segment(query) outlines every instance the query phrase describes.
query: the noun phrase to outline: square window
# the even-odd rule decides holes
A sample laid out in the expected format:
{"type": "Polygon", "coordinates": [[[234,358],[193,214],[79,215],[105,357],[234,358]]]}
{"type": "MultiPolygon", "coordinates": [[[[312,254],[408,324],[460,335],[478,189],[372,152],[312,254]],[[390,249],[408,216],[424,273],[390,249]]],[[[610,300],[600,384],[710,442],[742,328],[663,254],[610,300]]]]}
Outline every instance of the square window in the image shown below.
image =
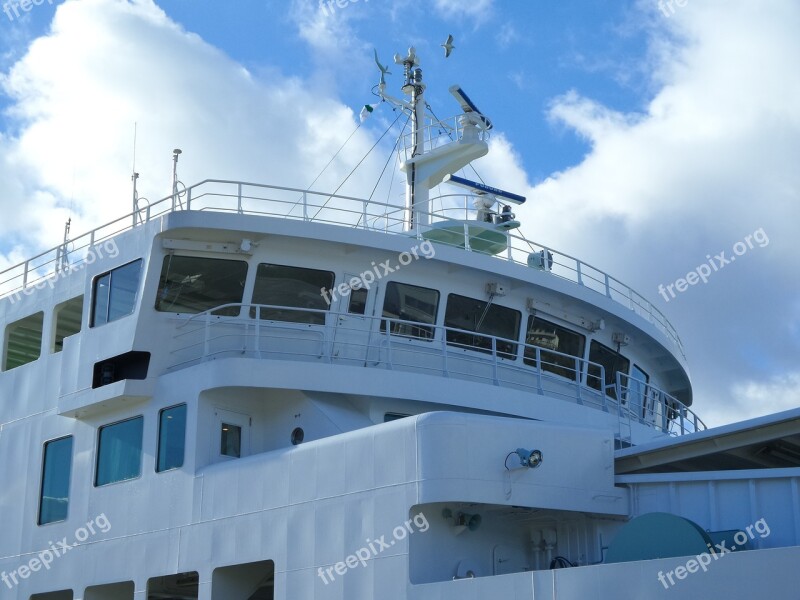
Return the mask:
{"type": "Polygon", "coordinates": [[[99,434],[95,487],[101,486],[116,482],[137,478],[141,473],[141,460],[143,429],[143,416],[100,427],[99,434]]]}

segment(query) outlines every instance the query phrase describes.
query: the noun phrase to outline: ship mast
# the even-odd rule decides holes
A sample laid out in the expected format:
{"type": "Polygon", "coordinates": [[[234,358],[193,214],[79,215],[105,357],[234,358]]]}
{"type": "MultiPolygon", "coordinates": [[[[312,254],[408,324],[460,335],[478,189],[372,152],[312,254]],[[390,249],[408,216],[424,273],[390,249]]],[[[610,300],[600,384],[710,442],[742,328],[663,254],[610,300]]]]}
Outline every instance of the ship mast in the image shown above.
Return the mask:
{"type": "MultiPolygon", "coordinates": [[[[378,95],[384,100],[403,109],[410,114],[412,132],[407,138],[409,143],[402,151],[406,152],[401,158],[401,171],[405,172],[407,177],[404,223],[405,230],[418,232],[429,227],[431,222],[430,190],[441,183],[447,175],[455,173],[473,161],[488,153],[487,136],[481,134],[492,128],[490,122],[477,111],[470,108],[457,118],[457,125],[449,128],[456,133],[455,138],[441,144],[429,143],[430,148],[426,149],[425,136],[429,126],[426,122],[425,86],[420,61],[415,49],[411,46],[406,57],[394,55],[394,62],[404,67],[404,83],[401,90],[409,97],[408,101],[395,98],[386,93],[386,85],[384,75],[389,73],[375,57],[381,72],[381,81],[378,87],[378,95]]],[[[437,130],[444,124],[434,120],[437,130]]]]}

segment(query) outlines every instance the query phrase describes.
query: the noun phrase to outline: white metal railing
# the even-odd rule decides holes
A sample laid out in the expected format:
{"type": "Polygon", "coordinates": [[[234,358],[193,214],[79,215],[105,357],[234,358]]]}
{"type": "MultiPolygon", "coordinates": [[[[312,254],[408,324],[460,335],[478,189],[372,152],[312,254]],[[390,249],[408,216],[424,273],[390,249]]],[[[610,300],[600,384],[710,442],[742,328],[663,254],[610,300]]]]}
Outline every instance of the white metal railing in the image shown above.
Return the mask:
{"type": "MultiPolygon", "coordinates": [[[[91,247],[140,223],[147,223],[165,214],[179,210],[213,211],[283,218],[361,228],[422,239],[424,230],[404,231],[404,209],[395,205],[358,198],[299,189],[235,181],[209,179],[187,188],[182,203],[170,196],[73,239],[68,244],[54,247],[0,273],[0,298],[19,292],[61,272],[64,267],[60,258],[65,253],[74,267],[83,261],[91,247]]],[[[496,258],[527,266],[528,256],[533,252],[551,252],[553,256],[551,275],[565,279],[612,299],[649,321],[669,338],[681,354],[685,356],[681,341],[674,327],[656,307],[634,290],[603,271],[569,255],[526,239],[516,231],[508,233],[508,249],[496,258]]],[[[447,216],[454,206],[443,206],[430,214],[432,223],[451,221],[455,225],[463,223],[463,219],[447,216]]],[[[469,228],[463,227],[464,239],[457,246],[469,251],[472,247],[469,228]]],[[[456,211],[458,217],[475,214],[471,207],[465,206],[456,211]]],[[[468,196],[463,196],[465,204],[469,202],[468,196]]]]}
{"type": "Polygon", "coordinates": [[[319,362],[345,362],[367,367],[426,373],[438,376],[470,380],[560,397],[616,415],[622,432],[624,423],[637,422],[676,435],[706,429],[698,417],[677,399],[653,386],[643,384],[645,409],[640,415],[634,407],[632,379],[618,373],[616,384],[606,385],[606,373],[603,366],[578,357],[504,338],[437,325],[384,317],[337,314],[324,310],[253,304],[227,304],[191,317],[181,323],[174,337],[170,370],[175,370],[204,361],[233,356],[266,359],[297,360],[319,362]],[[284,320],[277,320],[277,310],[284,320]]]}
{"type": "MultiPolygon", "coordinates": [[[[466,121],[465,114],[455,116],[442,120],[426,118],[426,123],[422,130],[424,148],[416,148],[416,155],[429,152],[452,142],[460,140],[463,135],[466,121]]],[[[408,133],[401,137],[402,150],[405,160],[409,160],[414,154],[415,133],[408,133]]],[[[485,129],[478,129],[473,125],[469,125],[480,140],[488,142],[490,135],[485,129]]]]}
{"type": "Polygon", "coordinates": [[[697,414],[672,395],[648,383],[620,372],[616,372],[616,382],[610,387],[614,387],[616,398],[621,399],[620,408],[623,412],[623,417],[632,421],[652,425],[671,435],[681,435],[706,430],[707,426],[697,414]]]}

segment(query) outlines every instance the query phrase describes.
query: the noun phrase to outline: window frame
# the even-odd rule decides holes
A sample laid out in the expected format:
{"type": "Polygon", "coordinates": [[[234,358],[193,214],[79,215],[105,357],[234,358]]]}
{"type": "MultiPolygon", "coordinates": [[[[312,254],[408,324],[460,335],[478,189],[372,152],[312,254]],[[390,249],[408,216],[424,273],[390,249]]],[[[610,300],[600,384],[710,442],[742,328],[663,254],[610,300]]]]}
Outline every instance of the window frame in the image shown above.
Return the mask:
{"type": "Polygon", "coordinates": [[[379,332],[409,340],[416,340],[428,343],[432,342],[436,339],[442,293],[439,289],[397,281],[388,281],[384,289],[383,300],[380,310],[381,314],[379,332]],[[432,319],[430,323],[414,319],[386,316],[386,309],[387,296],[390,292],[391,286],[403,286],[435,293],[436,297],[432,313],[432,319]],[[397,327],[406,327],[410,329],[410,333],[401,333],[397,331],[397,327]],[[387,321],[395,321],[390,323],[387,329],[387,321]],[[402,323],[396,323],[399,319],[402,323]],[[414,322],[416,325],[409,324],[414,322]]]}
{"type": "Polygon", "coordinates": [[[259,262],[256,266],[251,298],[250,318],[257,319],[260,312],[261,321],[273,321],[281,323],[288,323],[299,325],[325,326],[332,311],[332,302],[327,303],[321,291],[326,290],[331,294],[336,288],[336,273],[328,269],[308,266],[282,264],[266,262],[259,262]],[[285,304],[262,302],[255,297],[263,292],[259,287],[260,276],[264,270],[268,270],[271,267],[292,270],[312,272],[329,276],[329,282],[319,288],[319,294],[320,304],[319,308],[289,304],[285,304]],[[288,309],[289,315],[271,314],[281,309],[267,309],[257,312],[256,305],[276,306],[288,309]]]}
{"type": "Polygon", "coordinates": [[[522,328],[522,312],[517,309],[457,293],[452,292],[447,295],[444,318],[445,340],[447,345],[464,350],[473,351],[492,356],[491,338],[499,338],[499,342],[495,346],[495,355],[497,359],[515,361],[519,357],[521,328],[522,328]],[[499,308],[516,314],[516,331],[513,337],[506,338],[488,333],[448,325],[448,314],[451,301],[454,297],[488,305],[487,318],[493,308],[499,308]],[[452,336],[461,336],[473,333],[473,337],[488,338],[490,343],[488,348],[474,344],[463,343],[452,339],[452,336]],[[501,344],[508,345],[508,349],[500,349],[501,344]]]}
{"type": "MultiPolygon", "coordinates": [[[[179,254],[172,251],[164,255],[160,266],[153,307],[156,312],[169,315],[195,315],[214,310],[216,307],[228,304],[245,304],[246,300],[245,294],[251,266],[250,262],[240,257],[225,257],[188,254],[179,254]],[[172,305],[167,309],[161,307],[165,300],[160,297],[166,281],[164,277],[170,273],[168,269],[174,259],[206,260],[222,262],[235,263],[239,265],[244,265],[243,284],[241,288],[241,294],[236,302],[225,302],[200,310],[186,310],[185,304],[180,306],[185,310],[174,310],[172,305]]],[[[241,308],[235,306],[213,312],[214,316],[231,316],[236,317],[240,315],[241,308]]],[[[179,300],[180,294],[172,302],[173,306],[179,300]]]]}
{"type": "Polygon", "coordinates": [[[617,350],[604,344],[596,339],[592,339],[589,345],[587,361],[587,378],[586,383],[588,387],[595,389],[601,393],[618,401],[616,390],[616,378],[615,373],[610,373],[602,363],[592,360],[592,349],[595,343],[603,350],[611,352],[616,356],[615,360],[620,359],[627,362],[627,368],[623,369],[617,368],[615,372],[620,372],[626,375],[629,373],[632,363],[631,359],[627,357],[617,350]],[[605,375],[605,379],[602,383],[600,388],[596,388],[591,382],[598,379],[599,375],[594,375],[589,373],[595,364],[603,366],[603,370],[605,375]],[[610,385],[613,386],[607,393],[606,387],[610,385]]]}
{"type": "Polygon", "coordinates": [[[535,356],[531,357],[527,356],[529,348],[540,348],[540,354],[552,352],[557,354],[551,358],[566,359],[565,355],[576,357],[578,367],[573,377],[568,377],[560,372],[561,370],[574,371],[573,367],[563,365],[553,364],[553,360],[545,361],[543,356],[543,363],[547,362],[551,364],[542,364],[542,370],[574,382],[582,382],[587,345],[587,336],[555,322],[541,317],[535,314],[530,314],[525,327],[524,336],[525,343],[523,349],[523,364],[536,367],[535,356]],[[560,330],[579,338],[580,353],[575,355],[559,350],[552,350],[540,345],[527,342],[533,324],[537,320],[555,329],[556,336],[560,330]]]}
{"type": "Polygon", "coordinates": [[[188,407],[186,402],[178,404],[163,408],[159,412],[157,438],[157,445],[154,468],[156,473],[165,473],[180,469],[184,466],[186,460],[187,436],[188,407]],[[173,466],[163,469],[160,468],[162,445],[163,417],[166,412],[179,408],[184,408],[184,424],[183,429],[182,452],[181,460],[179,465],[173,466]]]}
{"type": "Polygon", "coordinates": [[[95,276],[92,280],[90,303],[89,328],[94,328],[104,326],[127,317],[135,313],[138,305],[142,280],[142,275],[144,262],[141,257],[118,266],[95,276]],[[130,312],[128,312],[113,319],[110,319],[110,313],[112,305],[111,300],[111,293],[113,289],[114,282],[113,273],[137,263],[139,264],[138,279],[130,312]],[[97,324],[97,288],[100,280],[107,276],[109,277],[109,290],[106,300],[105,321],[101,323],[97,324]]]}
{"type": "Polygon", "coordinates": [[[145,423],[143,414],[137,415],[106,424],[98,427],[97,434],[94,482],[94,488],[100,488],[131,481],[142,478],[143,469],[144,433],[144,427],[145,423]],[[102,445],[102,433],[104,429],[130,422],[136,420],[141,420],[141,437],[138,455],[139,460],[138,469],[138,474],[133,477],[122,479],[118,479],[104,483],[98,484],[100,462],[102,445]]]}
{"type": "Polygon", "coordinates": [[[72,495],[72,476],[75,445],[74,435],[70,434],[45,441],[42,445],[42,456],[40,473],[39,502],[37,512],[37,526],[46,526],[52,524],[63,523],[69,519],[70,500],[72,495]],[[47,465],[47,451],[50,444],[60,442],[66,440],[70,440],[69,472],[67,484],[67,509],[64,519],[42,522],[42,511],[44,507],[44,493],[45,473],[47,465]]]}

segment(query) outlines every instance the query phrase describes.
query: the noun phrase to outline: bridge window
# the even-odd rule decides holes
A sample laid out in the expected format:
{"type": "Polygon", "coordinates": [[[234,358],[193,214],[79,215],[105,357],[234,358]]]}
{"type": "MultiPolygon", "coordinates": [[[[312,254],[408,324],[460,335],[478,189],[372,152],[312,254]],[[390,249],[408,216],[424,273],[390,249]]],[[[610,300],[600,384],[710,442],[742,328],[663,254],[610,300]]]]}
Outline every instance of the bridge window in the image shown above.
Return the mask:
{"type": "MultiPolygon", "coordinates": [[[[397,319],[389,322],[389,330],[391,334],[427,340],[431,340],[434,335],[434,328],[426,325],[435,325],[440,295],[437,290],[406,284],[394,282],[388,282],[386,290],[382,316],[388,319],[397,319]]],[[[385,332],[387,320],[382,320],[380,329],[385,332]]]]}
{"type": "Polygon", "coordinates": [[[37,360],[41,354],[42,336],[44,316],[43,311],[9,324],[6,330],[6,348],[4,366],[5,371],[10,370],[37,360]]]}
{"type": "Polygon", "coordinates": [[[601,380],[600,370],[597,366],[590,364],[588,368],[588,377],[587,384],[597,390],[601,390],[601,383],[608,396],[617,399],[616,388],[606,386],[615,386],[616,382],[616,375],[618,372],[627,374],[630,366],[630,361],[626,358],[616,351],[596,341],[592,341],[590,346],[589,361],[602,366],[605,373],[605,381],[601,380]]]}
{"type": "Polygon", "coordinates": [[[178,406],[164,409],[160,412],[159,427],[158,449],[156,471],[160,472],[180,468],[184,462],[186,430],[186,418],[187,408],[186,403],[178,406]]]}
{"type": "MultiPolygon", "coordinates": [[[[163,261],[155,307],[157,311],[174,313],[197,314],[228,304],[242,304],[245,281],[247,275],[248,263],[240,260],[218,259],[201,257],[179,256],[169,254],[163,261]]],[[[214,315],[227,316],[237,316],[241,310],[237,305],[216,311],[214,315]]]]}
{"type": "Polygon", "coordinates": [[[515,310],[476,299],[453,294],[449,294],[444,325],[448,328],[447,335],[448,344],[488,353],[492,353],[492,337],[497,337],[496,350],[500,357],[513,359],[516,355],[518,345],[512,341],[518,338],[521,319],[521,313],[515,310]]]}
{"type": "MultiPolygon", "coordinates": [[[[329,271],[297,267],[268,264],[259,264],[253,295],[253,303],[282,308],[260,308],[261,319],[319,325],[325,325],[326,312],[330,307],[322,290],[330,294],[334,284],[334,274],[329,271]]],[[[252,308],[250,317],[255,317],[256,309],[252,308]]]]}
{"type": "Polygon", "coordinates": [[[42,525],[66,520],[68,511],[70,480],[72,462],[73,442],[72,435],[60,439],[47,442],[44,448],[38,524],[42,525]]]}
{"type": "Polygon", "coordinates": [[[541,369],[562,376],[575,381],[579,380],[582,367],[580,360],[576,365],[576,360],[570,357],[583,358],[585,346],[585,336],[579,334],[556,324],[534,316],[529,316],[525,340],[527,345],[524,352],[524,362],[529,365],[536,366],[536,349],[530,346],[535,346],[540,348],[541,369]]]}
{"type": "Polygon", "coordinates": [[[142,265],[142,259],[135,261],[103,274],[95,278],[93,286],[93,295],[91,327],[99,326],[120,319],[134,312],[142,265]]]}
{"type": "Polygon", "coordinates": [[[143,417],[139,416],[131,419],[101,427],[99,431],[98,452],[95,486],[101,486],[121,481],[137,478],[141,473],[141,461],[143,426],[143,417]]]}

